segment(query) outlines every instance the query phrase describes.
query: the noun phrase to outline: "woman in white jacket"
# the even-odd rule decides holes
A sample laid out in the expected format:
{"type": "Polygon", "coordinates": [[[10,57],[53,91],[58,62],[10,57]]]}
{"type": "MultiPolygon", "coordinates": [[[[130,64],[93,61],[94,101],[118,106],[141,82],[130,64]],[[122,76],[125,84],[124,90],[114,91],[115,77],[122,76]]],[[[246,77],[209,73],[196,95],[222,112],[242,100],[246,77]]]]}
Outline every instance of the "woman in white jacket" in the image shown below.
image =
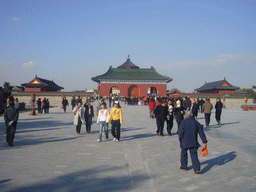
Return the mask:
{"type": "Polygon", "coordinates": [[[76,125],[76,131],[79,135],[80,134],[81,128],[81,126],[84,121],[84,108],[81,104],[81,102],[78,102],[76,106],[75,106],[73,110],[74,118],[74,125],[76,125]]]}
{"type": "Polygon", "coordinates": [[[99,129],[99,137],[97,141],[100,142],[102,139],[102,134],[103,130],[105,132],[106,140],[108,139],[108,126],[109,112],[106,108],[106,103],[102,103],[101,105],[101,109],[100,109],[98,114],[97,125],[100,124],[99,129]]]}

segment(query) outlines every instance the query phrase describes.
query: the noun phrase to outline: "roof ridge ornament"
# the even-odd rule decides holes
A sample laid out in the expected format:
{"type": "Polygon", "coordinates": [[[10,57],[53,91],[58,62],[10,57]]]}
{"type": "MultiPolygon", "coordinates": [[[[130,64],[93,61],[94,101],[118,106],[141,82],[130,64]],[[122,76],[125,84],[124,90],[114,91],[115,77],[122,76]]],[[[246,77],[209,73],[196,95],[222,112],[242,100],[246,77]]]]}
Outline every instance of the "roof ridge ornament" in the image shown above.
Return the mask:
{"type": "Polygon", "coordinates": [[[128,60],[130,57],[129,53],[127,56],[128,60]]]}

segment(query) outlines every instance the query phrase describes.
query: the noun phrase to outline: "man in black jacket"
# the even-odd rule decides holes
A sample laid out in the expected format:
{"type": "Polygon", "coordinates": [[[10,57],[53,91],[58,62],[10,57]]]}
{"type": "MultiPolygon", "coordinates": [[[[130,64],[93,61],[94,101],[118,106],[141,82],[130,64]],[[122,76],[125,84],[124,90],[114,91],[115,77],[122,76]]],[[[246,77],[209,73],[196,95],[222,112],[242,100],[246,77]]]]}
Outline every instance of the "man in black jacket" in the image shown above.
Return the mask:
{"type": "Polygon", "coordinates": [[[5,111],[4,117],[6,128],[7,129],[6,132],[7,133],[6,137],[6,141],[10,147],[13,146],[13,142],[16,130],[16,127],[19,116],[19,112],[17,108],[16,110],[14,107],[14,100],[12,97],[9,102],[9,106],[5,111]]]}
{"type": "Polygon", "coordinates": [[[76,101],[75,96],[73,96],[71,101],[72,111],[76,105],[76,101]]]}
{"type": "Polygon", "coordinates": [[[195,99],[192,99],[191,111],[191,115],[196,118],[198,115],[198,108],[199,108],[197,103],[196,103],[195,99]]]}
{"type": "Polygon", "coordinates": [[[160,136],[165,136],[163,135],[164,121],[166,121],[167,120],[168,110],[167,104],[165,100],[163,103],[162,101],[162,104],[157,106],[155,110],[155,114],[157,123],[157,129],[156,134],[159,135],[160,133],[160,136]]]}
{"type": "Polygon", "coordinates": [[[221,98],[217,98],[217,101],[215,107],[216,110],[215,115],[216,120],[218,123],[219,126],[220,124],[221,116],[223,105],[223,104],[220,99],[221,98]]]}
{"type": "Polygon", "coordinates": [[[184,110],[189,110],[191,105],[191,103],[187,96],[185,97],[185,101],[183,101],[183,107],[186,109],[184,110]]]}
{"type": "Polygon", "coordinates": [[[179,130],[178,135],[179,133],[179,137],[181,152],[181,165],[180,169],[183,170],[188,171],[187,170],[188,157],[187,152],[189,149],[193,168],[195,173],[198,174],[200,173],[200,163],[199,161],[197,152],[200,145],[198,142],[198,133],[200,137],[205,146],[207,142],[207,140],[205,134],[203,130],[203,125],[202,125],[193,117],[191,117],[190,111],[186,111],[185,116],[185,120],[182,121],[179,130]]]}
{"type": "Polygon", "coordinates": [[[67,99],[65,98],[67,97],[64,97],[62,103],[63,108],[65,113],[66,113],[66,108],[69,104],[67,99]]]}
{"type": "Polygon", "coordinates": [[[93,107],[90,103],[90,100],[88,99],[87,98],[86,103],[84,106],[85,110],[84,119],[85,117],[86,129],[87,133],[90,133],[91,129],[92,121],[93,116],[94,118],[94,112],[93,107]]]}

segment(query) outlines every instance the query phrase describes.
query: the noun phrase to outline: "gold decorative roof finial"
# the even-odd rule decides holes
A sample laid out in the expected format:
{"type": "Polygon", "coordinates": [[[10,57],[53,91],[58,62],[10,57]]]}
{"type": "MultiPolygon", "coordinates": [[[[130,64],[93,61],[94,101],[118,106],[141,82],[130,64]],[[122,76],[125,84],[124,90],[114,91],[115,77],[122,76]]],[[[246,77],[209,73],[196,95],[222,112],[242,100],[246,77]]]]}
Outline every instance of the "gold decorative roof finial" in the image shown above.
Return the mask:
{"type": "Polygon", "coordinates": [[[127,57],[130,58],[130,57],[129,53],[127,57]]]}

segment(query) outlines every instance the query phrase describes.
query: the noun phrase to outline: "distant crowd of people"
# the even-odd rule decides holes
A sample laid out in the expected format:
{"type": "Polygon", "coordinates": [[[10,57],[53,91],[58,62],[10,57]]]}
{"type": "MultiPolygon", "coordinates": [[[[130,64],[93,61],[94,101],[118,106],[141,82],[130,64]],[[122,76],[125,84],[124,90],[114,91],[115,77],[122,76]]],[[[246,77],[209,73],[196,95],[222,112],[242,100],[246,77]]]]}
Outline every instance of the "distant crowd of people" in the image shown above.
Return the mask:
{"type": "Polygon", "coordinates": [[[47,100],[45,96],[43,100],[40,99],[42,98],[38,98],[37,102],[38,112],[39,113],[41,113],[41,115],[44,111],[44,114],[48,114],[49,113],[50,103],[48,98],[47,100]]]}

